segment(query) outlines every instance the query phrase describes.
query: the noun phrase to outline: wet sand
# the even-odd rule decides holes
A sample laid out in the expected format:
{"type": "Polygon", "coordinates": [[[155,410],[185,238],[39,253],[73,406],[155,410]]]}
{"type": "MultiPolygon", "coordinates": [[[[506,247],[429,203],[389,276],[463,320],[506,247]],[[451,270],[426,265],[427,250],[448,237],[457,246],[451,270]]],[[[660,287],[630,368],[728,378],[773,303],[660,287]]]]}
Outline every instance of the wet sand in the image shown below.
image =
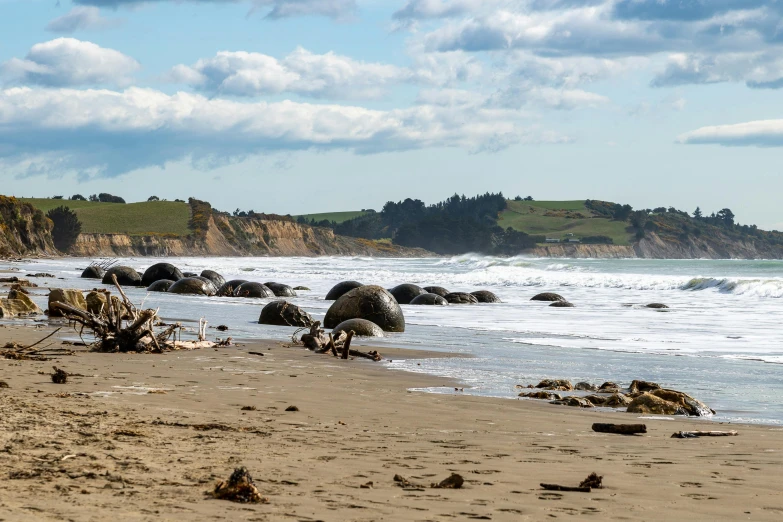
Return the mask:
{"type": "MultiPolygon", "coordinates": [[[[779,478],[783,465],[783,428],[766,426],[724,425],[686,420],[638,419],[637,415],[554,406],[534,401],[470,397],[455,391],[448,380],[390,370],[370,361],[337,359],[273,341],[257,341],[236,347],[155,355],[94,354],[84,351],[48,362],[0,360],[0,379],[10,386],[0,389],[0,474],[0,520],[323,520],[327,521],[530,520],[780,520],[783,516],[783,496],[779,478]],[[269,503],[249,505],[211,499],[206,493],[239,466],[246,466],[269,503]],[[625,437],[591,432],[592,422],[645,422],[648,435],[625,437]],[[604,476],[604,488],[585,493],[542,491],[540,482],[575,486],[592,471],[604,476]],[[453,474],[459,473],[467,480],[463,489],[400,488],[392,481],[395,473],[426,487],[453,474]],[[690,429],[738,429],[739,437],[682,440],[669,438],[674,431],[690,429]],[[50,381],[52,364],[76,375],[60,386],[50,381]],[[447,386],[452,393],[442,395],[411,392],[410,387],[447,386]],[[284,411],[293,404],[298,412],[284,411]]],[[[0,341],[35,342],[51,329],[3,325],[0,329],[0,341]]],[[[412,357],[415,353],[385,349],[386,358],[412,357]]]]}

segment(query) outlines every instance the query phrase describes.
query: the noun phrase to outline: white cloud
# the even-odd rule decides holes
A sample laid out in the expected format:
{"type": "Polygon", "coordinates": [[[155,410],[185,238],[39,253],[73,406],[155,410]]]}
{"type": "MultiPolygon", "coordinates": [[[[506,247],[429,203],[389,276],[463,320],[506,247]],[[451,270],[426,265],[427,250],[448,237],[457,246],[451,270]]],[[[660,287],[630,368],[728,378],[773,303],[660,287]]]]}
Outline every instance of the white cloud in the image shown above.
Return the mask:
{"type": "Polygon", "coordinates": [[[118,21],[107,19],[101,16],[99,7],[83,6],[76,6],[69,12],[59,17],[54,19],[47,25],[46,29],[51,32],[68,34],[72,34],[78,30],[83,30],[106,29],[117,25],[118,21]]]}
{"type": "Polygon", "coordinates": [[[28,172],[43,173],[51,158],[57,158],[56,167],[60,173],[68,169],[86,169],[106,175],[117,175],[142,167],[188,158],[195,162],[215,166],[263,152],[310,149],[344,149],[365,153],[437,147],[455,147],[472,151],[497,150],[519,142],[563,142],[565,137],[529,126],[522,113],[514,110],[469,106],[456,108],[431,105],[421,105],[405,109],[382,111],[352,106],[311,104],[288,101],[244,103],[185,93],[170,95],[152,89],[130,88],[122,92],[102,90],[46,89],[23,87],[0,91],[0,153],[4,166],[26,164],[28,172]]]}
{"type": "Polygon", "coordinates": [[[783,51],[767,52],[755,52],[708,54],[696,54],[676,53],[669,56],[665,70],[656,75],[651,84],[657,87],[682,85],[687,84],[705,84],[729,82],[746,82],[750,87],[763,88],[778,88],[783,87],[783,51]]]}
{"type": "Polygon", "coordinates": [[[51,41],[34,45],[24,59],[14,58],[0,65],[0,74],[14,82],[50,86],[113,85],[127,85],[131,80],[131,76],[140,66],[135,60],[115,50],[101,47],[93,43],[70,38],[59,38],[51,41]]]}
{"type": "Polygon", "coordinates": [[[408,80],[411,76],[409,71],[392,65],[362,62],[332,53],[318,54],[299,48],[281,60],[264,54],[247,52],[219,52],[214,58],[202,59],[192,66],[179,65],[173,69],[170,78],[175,81],[188,84],[201,91],[225,95],[250,96],[288,92],[314,97],[349,98],[355,97],[366,98],[379,97],[383,92],[383,88],[388,84],[408,80]]]}
{"type": "Polygon", "coordinates": [[[735,124],[703,127],[679,136],[677,142],[685,144],[713,144],[727,146],[747,146],[770,147],[783,147],[783,120],[761,120],[735,124]]]}

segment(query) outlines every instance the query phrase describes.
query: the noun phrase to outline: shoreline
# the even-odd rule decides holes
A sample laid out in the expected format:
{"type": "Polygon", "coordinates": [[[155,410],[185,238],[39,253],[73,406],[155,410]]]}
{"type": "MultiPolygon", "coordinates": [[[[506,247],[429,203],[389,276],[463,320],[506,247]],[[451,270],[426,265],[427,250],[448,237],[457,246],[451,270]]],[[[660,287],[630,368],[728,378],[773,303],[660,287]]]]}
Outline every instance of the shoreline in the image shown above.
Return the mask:
{"type": "MultiPolygon", "coordinates": [[[[616,412],[596,411],[467,395],[412,392],[409,388],[452,385],[453,381],[427,375],[395,371],[368,361],[335,359],[298,347],[284,348],[282,342],[257,340],[235,347],[153,355],[101,354],[83,351],[51,361],[4,361],[2,377],[10,386],[0,390],[3,409],[0,461],[8,472],[0,507],[11,518],[102,520],[108,518],[213,520],[220,518],[247,520],[419,520],[480,518],[496,520],[534,520],[565,515],[609,519],[778,520],[783,512],[783,501],[771,476],[783,466],[783,429],[759,425],[730,424],[739,437],[683,440],[669,438],[674,431],[703,428],[701,420],[663,420],[616,412]],[[204,493],[242,464],[247,467],[269,504],[247,505],[209,499],[204,493]],[[557,493],[540,490],[539,482],[575,485],[592,471],[604,476],[604,488],[587,493],[557,493]],[[400,489],[392,479],[396,473],[425,486],[449,476],[457,472],[467,480],[462,490],[400,489]],[[592,422],[645,422],[648,435],[625,437],[591,432],[592,422]],[[52,364],[78,375],[60,386],[49,381],[52,364]],[[300,411],[283,411],[294,404],[300,411]]],[[[6,326],[0,332],[4,339],[28,344],[46,336],[48,327],[6,326]]],[[[398,357],[396,350],[386,348],[385,358],[398,357]]]]}

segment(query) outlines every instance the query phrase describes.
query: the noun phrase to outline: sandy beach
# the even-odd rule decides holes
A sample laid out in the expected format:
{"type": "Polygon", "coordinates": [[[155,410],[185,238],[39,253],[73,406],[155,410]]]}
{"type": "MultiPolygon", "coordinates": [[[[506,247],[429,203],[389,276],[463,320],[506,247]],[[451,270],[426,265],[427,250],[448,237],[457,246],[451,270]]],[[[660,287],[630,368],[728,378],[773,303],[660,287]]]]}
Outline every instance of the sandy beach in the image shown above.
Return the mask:
{"type": "MultiPolygon", "coordinates": [[[[543,520],[548,518],[611,520],[779,520],[783,515],[783,499],[777,477],[783,466],[783,430],[777,427],[709,424],[702,421],[642,419],[630,414],[579,410],[528,401],[470,397],[455,391],[448,380],[390,370],[370,361],[337,359],[270,341],[257,341],[230,348],[149,355],[100,354],[83,351],[51,361],[2,361],[0,400],[2,406],[0,520],[416,520],[543,520]],[[206,493],[239,466],[246,466],[269,503],[247,505],[212,499],[206,493]],[[592,422],[646,422],[648,435],[631,437],[593,433],[592,422]],[[604,476],[604,488],[587,493],[542,491],[539,482],[576,485],[592,471],[604,476]],[[739,437],[684,440],[669,438],[674,431],[689,429],[738,429],[739,437]],[[457,490],[428,488],[455,472],[465,477],[465,487],[457,490]],[[73,375],[66,384],[52,384],[49,375],[54,364],[73,375]],[[443,395],[412,392],[408,388],[441,385],[453,391],[443,395]],[[396,473],[423,487],[401,488],[392,480],[396,473]]],[[[0,328],[0,340],[30,343],[45,336],[50,327],[6,326],[0,328]]],[[[412,357],[432,354],[386,349],[386,358],[412,357]]]]}

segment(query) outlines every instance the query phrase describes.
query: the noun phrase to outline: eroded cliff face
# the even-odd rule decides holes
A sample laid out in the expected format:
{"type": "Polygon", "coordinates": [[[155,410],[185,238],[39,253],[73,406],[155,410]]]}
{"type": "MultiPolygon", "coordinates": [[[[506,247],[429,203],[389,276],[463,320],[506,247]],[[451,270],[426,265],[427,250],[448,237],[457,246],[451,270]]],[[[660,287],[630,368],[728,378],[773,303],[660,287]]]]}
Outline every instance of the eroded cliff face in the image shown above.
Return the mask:
{"type": "Polygon", "coordinates": [[[186,238],[172,238],[156,236],[131,236],[119,234],[82,234],[70,253],[75,256],[90,257],[125,256],[311,256],[334,255],[363,255],[377,257],[425,257],[433,254],[420,249],[411,249],[388,244],[336,235],[331,229],[308,226],[289,221],[254,219],[241,219],[218,215],[209,217],[208,227],[198,236],[190,236],[186,238]]]}
{"type": "Polygon", "coordinates": [[[741,241],[726,237],[721,234],[697,237],[690,237],[684,241],[678,240],[664,240],[655,233],[649,233],[633,247],[636,257],[654,259],[783,259],[783,248],[749,238],[741,241]]]}
{"type": "Polygon", "coordinates": [[[568,258],[605,258],[609,259],[614,258],[630,258],[637,257],[633,247],[629,246],[607,245],[569,244],[550,244],[525,251],[525,254],[537,257],[568,258]]]}
{"type": "Polygon", "coordinates": [[[37,256],[59,255],[60,254],[54,246],[51,235],[52,223],[41,211],[35,209],[29,204],[23,203],[12,197],[0,196],[0,257],[37,256]]]}

